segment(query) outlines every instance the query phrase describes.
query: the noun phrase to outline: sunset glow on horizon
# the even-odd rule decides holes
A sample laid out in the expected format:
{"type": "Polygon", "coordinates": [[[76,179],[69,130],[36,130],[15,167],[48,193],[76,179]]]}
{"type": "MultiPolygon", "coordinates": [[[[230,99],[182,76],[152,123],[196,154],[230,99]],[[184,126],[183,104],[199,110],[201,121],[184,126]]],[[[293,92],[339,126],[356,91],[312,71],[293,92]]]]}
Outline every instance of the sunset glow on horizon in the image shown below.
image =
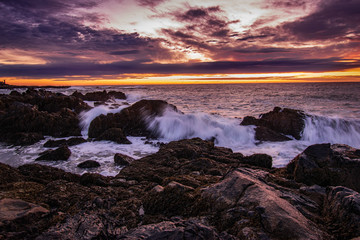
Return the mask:
{"type": "Polygon", "coordinates": [[[299,1],[287,0],[220,1],[208,0],[195,4],[180,0],[105,0],[101,1],[89,0],[64,1],[56,0],[20,0],[10,1],[0,0],[0,79],[12,85],[102,85],[169,84],[291,82],[360,82],[360,28],[358,22],[360,22],[360,0],[341,1],[337,0],[303,0],[299,1]]]}

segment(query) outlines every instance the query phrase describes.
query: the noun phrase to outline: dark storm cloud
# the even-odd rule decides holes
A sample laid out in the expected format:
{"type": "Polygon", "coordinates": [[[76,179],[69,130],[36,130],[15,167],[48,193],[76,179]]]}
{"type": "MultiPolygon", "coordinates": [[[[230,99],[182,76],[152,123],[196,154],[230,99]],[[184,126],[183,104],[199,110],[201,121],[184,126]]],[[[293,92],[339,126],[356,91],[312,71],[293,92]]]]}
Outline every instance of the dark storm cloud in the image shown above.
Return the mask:
{"type": "Polygon", "coordinates": [[[356,67],[360,67],[360,62],[339,62],[337,58],[331,58],[327,59],[306,59],[302,60],[292,59],[276,59],[260,61],[231,61],[205,62],[181,64],[168,64],[148,63],[148,60],[141,61],[119,62],[107,64],[89,63],[71,63],[57,64],[35,65],[0,65],[0,76],[5,77],[17,76],[38,77],[62,77],[72,75],[90,75],[94,76],[145,73],[169,74],[178,73],[188,74],[217,73],[253,73],[305,71],[310,72],[337,71],[356,67]]]}
{"type": "Polygon", "coordinates": [[[247,36],[237,39],[239,41],[253,41],[259,39],[267,38],[275,35],[254,35],[252,36],[247,36]]]}
{"type": "Polygon", "coordinates": [[[290,49],[282,48],[246,48],[242,49],[238,49],[234,50],[235,52],[244,53],[281,53],[288,52],[292,51],[290,49]]]}
{"type": "Polygon", "coordinates": [[[359,11],[360,7],[360,0],[324,0],[319,3],[319,7],[317,11],[296,21],[285,24],[284,29],[301,40],[318,40],[333,39],[339,37],[345,37],[348,33],[359,32],[360,28],[360,15],[359,11]]]}
{"type": "Polygon", "coordinates": [[[178,13],[177,16],[178,20],[183,21],[195,21],[199,19],[200,18],[204,18],[208,16],[209,16],[209,14],[216,12],[220,12],[221,10],[219,6],[212,6],[214,7],[202,8],[191,8],[184,13],[178,13]]]}
{"type": "Polygon", "coordinates": [[[282,8],[288,8],[305,7],[308,1],[310,0],[268,0],[264,2],[267,8],[271,8],[275,7],[282,8]]]}
{"type": "Polygon", "coordinates": [[[102,16],[95,14],[85,14],[80,16],[66,15],[74,8],[91,8],[102,1],[95,1],[85,0],[75,1],[64,0],[60,1],[54,0],[36,0],[28,1],[22,0],[10,1],[0,0],[0,6],[1,10],[0,19],[0,46],[4,49],[19,49],[29,51],[42,52],[46,52],[46,56],[42,57],[47,61],[60,61],[65,58],[56,54],[64,55],[67,52],[71,52],[75,57],[79,55],[85,56],[94,51],[104,55],[112,52],[119,53],[109,55],[128,55],[138,53],[134,51],[141,51],[148,56],[160,57],[166,59],[171,58],[171,53],[160,45],[161,39],[154,39],[141,36],[137,33],[125,32],[114,29],[98,28],[85,25],[81,22],[85,20],[93,22],[97,24],[102,21],[102,16]]]}
{"type": "Polygon", "coordinates": [[[109,53],[112,55],[126,55],[133,54],[137,54],[141,51],[137,50],[125,50],[123,51],[114,51],[109,53]]]}
{"type": "Polygon", "coordinates": [[[153,8],[162,3],[166,1],[164,0],[136,0],[140,6],[144,6],[153,8]]]}

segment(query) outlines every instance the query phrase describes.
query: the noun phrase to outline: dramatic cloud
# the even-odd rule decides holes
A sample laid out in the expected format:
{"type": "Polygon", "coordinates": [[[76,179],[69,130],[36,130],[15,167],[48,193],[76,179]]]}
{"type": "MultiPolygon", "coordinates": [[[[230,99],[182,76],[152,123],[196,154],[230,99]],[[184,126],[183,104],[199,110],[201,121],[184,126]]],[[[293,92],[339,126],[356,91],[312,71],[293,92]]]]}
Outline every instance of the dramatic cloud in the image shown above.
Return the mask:
{"type": "Polygon", "coordinates": [[[360,0],[284,0],[228,1],[218,2],[209,0],[192,3],[182,0],[47,0],[18,0],[14,1],[0,0],[0,74],[4,77],[9,76],[60,77],[76,75],[90,75],[103,76],[144,73],[148,74],[235,73],[340,71],[358,67],[360,56],[360,13],[360,0]]]}
{"type": "Polygon", "coordinates": [[[20,76],[43,77],[63,77],[67,75],[92,75],[96,76],[107,75],[113,75],[133,73],[146,73],[169,74],[177,73],[190,74],[223,73],[264,73],[283,72],[306,71],[317,72],[342,70],[356,67],[360,67],[360,61],[352,62],[342,62],[337,59],[331,58],[329,59],[308,59],[304,60],[290,59],[273,59],[261,61],[231,61],[205,62],[186,64],[159,64],[157,63],[149,64],[148,60],[125,62],[118,62],[107,64],[88,63],[68,64],[52,64],[32,66],[22,65],[12,66],[0,65],[0,76],[20,76]]]}
{"type": "Polygon", "coordinates": [[[319,5],[317,11],[296,21],[284,25],[284,28],[301,40],[333,40],[333,38],[342,38],[350,36],[354,34],[359,36],[360,30],[360,13],[359,15],[360,4],[360,0],[349,0],[345,1],[341,0],[323,0],[319,5]]]}

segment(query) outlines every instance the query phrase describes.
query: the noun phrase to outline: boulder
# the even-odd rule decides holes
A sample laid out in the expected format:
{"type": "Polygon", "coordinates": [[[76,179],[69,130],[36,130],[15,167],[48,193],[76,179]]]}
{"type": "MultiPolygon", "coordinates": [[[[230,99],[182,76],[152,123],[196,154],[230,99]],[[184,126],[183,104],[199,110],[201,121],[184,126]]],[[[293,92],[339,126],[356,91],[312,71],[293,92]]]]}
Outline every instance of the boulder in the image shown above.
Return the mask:
{"type": "Polygon", "coordinates": [[[244,228],[252,228],[256,239],[261,239],[263,234],[266,238],[275,239],[323,239],[327,234],[318,229],[315,224],[304,216],[302,211],[298,209],[304,206],[315,204],[308,199],[307,200],[299,198],[289,192],[277,190],[270,184],[266,180],[268,173],[264,171],[245,168],[239,168],[228,174],[224,179],[217,183],[203,189],[202,192],[203,201],[210,203],[210,209],[220,215],[218,221],[219,228],[231,229],[230,234],[233,230],[239,238],[244,238],[244,228]],[[293,199],[294,202],[299,201],[299,204],[290,203],[287,199],[293,199]]]}
{"type": "MultiPolygon", "coordinates": [[[[293,136],[296,139],[300,139],[302,133],[305,126],[305,117],[307,116],[303,111],[285,108],[276,107],[271,111],[261,115],[259,119],[252,117],[245,117],[240,125],[252,125],[265,127],[274,131],[281,134],[293,136]]],[[[258,131],[264,131],[263,129],[258,131]]]]}
{"type": "Polygon", "coordinates": [[[88,133],[90,138],[97,138],[104,132],[108,129],[113,128],[121,128],[126,136],[147,136],[149,137],[155,135],[148,128],[148,123],[152,118],[163,115],[164,110],[168,108],[177,111],[176,107],[164,101],[158,100],[142,100],[124,109],[120,112],[115,114],[100,115],[91,122],[88,133]]]}
{"type": "Polygon", "coordinates": [[[33,132],[18,132],[14,133],[8,133],[3,135],[2,137],[7,143],[15,145],[20,145],[22,146],[31,145],[39,141],[44,139],[44,137],[41,133],[33,132]]]}
{"type": "Polygon", "coordinates": [[[44,147],[49,148],[60,147],[62,145],[72,146],[87,142],[84,138],[75,137],[75,138],[57,140],[48,140],[44,145],[44,147]]]}
{"type": "Polygon", "coordinates": [[[115,164],[123,166],[127,166],[128,165],[135,160],[135,159],[131,157],[124,154],[118,153],[117,152],[114,156],[114,160],[115,164]]]}
{"type": "Polygon", "coordinates": [[[272,157],[266,154],[253,154],[253,155],[245,157],[241,160],[241,163],[243,163],[255,166],[271,169],[272,167],[272,157]]]}
{"type": "Polygon", "coordinates": [[[349,146],[337,144],[332,145],[328,144],[316,144],[308,147],[300,154],[291,161],[286,167],[287,171],[295,181],[301,182],[310,185],[316,184],[322,186],[336,186],[341,185],[352,189],[356,191],[360,191],[360,158],[356,153],[357,150],[349,146]]]}
{"type": "Polygon", "coordinates": [[[0,95],[0,106],[1,110],[0,119],[0,125],[2,126],[0,130],[0,140],[11,144],[20,145],[27,145],[32,144],[42,139],[44,135],[56,137],[78,136],[81,132],[79,125],[78,112],[89,109],[89,106],[80,99],[74,97],[42,90],[28,89],[25,93],[21,94],[13,93],[10,95],[0,95]]]}
{"type": "Polygon", "coordinates": [[[34,204],[18,199],[13,199],[5,198],[0,200],[0,228],[4,221],[13,221],[20,218],[29,217],[29,215],[43,215],[49,213],[49,210],[45,209],[45,208],[38,205],[34,204]]]}
{"type": "Polygon", "coordinates": [[[40,156],[34,160],[38,161],[64,161],[68,160],[71,154],[71,152],[69,148],[65,145],[62,146],[54,150],[48,150],[39,154],[40,156]]]}
{"type": "Polygon", "coordinates": [[[326,198],[324,202],[324,207],[323,212],[325,216],[327,222],[330,223],[330,230],[333,232],[337,239],[351,239],[360,236],[360,194],[350,189],[345,187],[338,186],[336,187],[329,187],[327,190],[327,194],[326,198]]]}
{"type": "Polygon", "coordinates": [[[259,141],[270,141],[274,142],[283,141],[288,141],[292,139],[284,135],[266,127],[261,126],[257,126],[255,129],[255,139],[259,141]]]}
{"type": "Polygon", "coordinates": [[[92,160],[89,160],[85,161],[77,165],[77,167],[82,168],[95,168],[100,167],[100,164],[96,161],[92,160]]]}
{"type": "Polygon", "coordinates": [[[97,141],[106,140],[107,140],[115,142],[119,144],[131,144],[131,143],[126,137],[123,132],[121,128],[110,128],[106,130],[101,134],[101,135],[94,139],[97,141]]]}

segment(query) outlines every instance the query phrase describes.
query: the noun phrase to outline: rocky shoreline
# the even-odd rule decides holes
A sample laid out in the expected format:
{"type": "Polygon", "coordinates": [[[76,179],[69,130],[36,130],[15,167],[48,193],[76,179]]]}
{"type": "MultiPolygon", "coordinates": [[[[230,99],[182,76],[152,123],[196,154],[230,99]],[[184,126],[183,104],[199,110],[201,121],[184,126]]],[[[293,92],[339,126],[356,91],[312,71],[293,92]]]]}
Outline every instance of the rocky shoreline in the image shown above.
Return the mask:
{"type": "MultiPolygon", "coordinates": [[[[15,168],[0,163],[0,239],[351,239],[360,237],[360,150],[344,145],[317,144],[310,146],[283,168],[272,168],[272,158],[264,153],[245,156],[230,149],[214,146],[215,139],[204,140],[195,138],[162,144],[157,153],[135,160],[123,155],[116,155],[114,161],[124,166],[116,177],[108,177],[91,173],[78,175],[48,166],[28,164],[15,168]]],[[[81,135],[78,114],[83,110],[91,108],[83,100],[89,98],[104,102],[107,97],[123,97],[120,93],[99,92],[87,95],[76,93],[71,96],[56,94],[43,90],[29,90],[24,93],[13,92],[0,98],[1,141],[10,144],[21,145],[32,144],[47,135],[57,137],[81,135]]],[[[127,135],[155,137],[157,133],[147,130],[144,117],[151,118],[162,114],[164,109],[169,107],[176,111],[176,107],[163,101],[142,100],[115,114],[102,115],[94,119],[89,128],[90,139],[79,138],[48,142],[46,146],[56,148],[40,155],[38,160],[53,160],[64,161],[69,154],[68,145],[81,143],[85,141],[107,139],[121,144],[128,143],[127,135]]],[[[258,141],[270,141],[268,136],[277,135],[273,141],[285,141],[288,137],[297,139],[305,113],[296,110],[276,108],[258,119],[246,117],[242,125],[257,125],[258,141]]],[[[90,168],[95,163],[86,163],[90,168]]]]}

